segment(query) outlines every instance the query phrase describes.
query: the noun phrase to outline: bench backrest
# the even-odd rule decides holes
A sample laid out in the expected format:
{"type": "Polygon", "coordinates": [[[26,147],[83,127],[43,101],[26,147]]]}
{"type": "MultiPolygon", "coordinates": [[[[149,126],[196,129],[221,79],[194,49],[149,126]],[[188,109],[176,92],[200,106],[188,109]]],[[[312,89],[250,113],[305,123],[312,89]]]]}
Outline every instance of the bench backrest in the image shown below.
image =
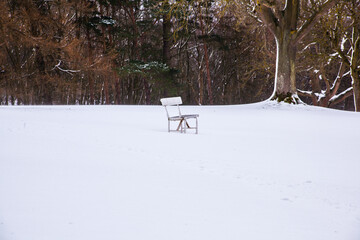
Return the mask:
{"type": "Polygon", "coordinates": [[[169,106],[182,104],[182,100],[181,97],[171,97],[169,98],[164,98],[160,99],[161,102],[163,106],[169,106]]]}
{"type": "Polygon", "coordinates": [[[176,105],[178,109],[178,113],[180,117],[181,115],[181,113],[179,105],[182,104],[182,100],[181,97],[171,97],[169,98],[164,98],[160,99],[160,100],[162,104],[165,108],[167,115],[168,118],[170,118],[169,112],[168,111],[167,106],[174,106],[176,105]]]}

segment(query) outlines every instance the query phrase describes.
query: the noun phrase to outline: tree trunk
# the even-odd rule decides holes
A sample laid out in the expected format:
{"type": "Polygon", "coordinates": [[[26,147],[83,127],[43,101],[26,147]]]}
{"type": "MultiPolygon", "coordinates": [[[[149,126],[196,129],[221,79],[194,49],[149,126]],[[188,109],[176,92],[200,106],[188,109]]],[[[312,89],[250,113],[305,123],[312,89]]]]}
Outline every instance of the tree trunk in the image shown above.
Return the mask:
{"type": "Polygon", "coordinates": [[[201,56],[199,47],[197,47],[198,59],[198,70],[199,68],[198,75],[198,80],[199,92],[197,97],[199,105],[201,105],[203,104],[204,88],[203,71],[203,58],[201,56]]]}
{"type": "MultiPolygon", "coordinates": [[[[109,81],[108,74],[105,74],[104,85],[105,105],[106,104],[110,104],[109,91],[109,81]]],[[[106,29],[104,24],[101,25],[102,31],[103,49],[104,55],[106,55],[106,48],[107,50],[106,41],[106,29]]],[[[100,3],[100,10],[101,16],[103,19],[104,15],[104,10],[102,5],[100,3]]]]}
{"type": "Polygon", "coordinates": [[[118,78],[115,84],[115,104],[122,104],[121,97],[121,82],[120,82],[121,80],[122,79],[118,78]]]}
{"type": "Polygon", "coordinates": [[[358,73],[352,69],[351,70],[351,75],[353,83],[353,90],[354,102],[355,110],[356,112],[360,112],[360,78],[358,73]]]}
{"type": "Polygon", "coordinates": [[[145,79],[143,80],[144,84],[145,97],[145,101],[146,105],[150,105],[151,103],[151,87],[147,80],[145,79]]]}
{"type": "Polygon", "coordinates": [[[94,99],[94,85],[93,72],[91,71],[92,57],[92,48],[90,34],[90,29],[88,28],[87,27],[86,36],[88,43],[88,72],[87,70],[88,75],[89,85],[90,101],[90,105],[94,105],[95,104],[94,99]]]}
{"type": "MultiPolygon", "coordinates": [[[[206,41],[203,39],[203,45],[205,61],[206,73],[207,84],[207,88],[209,104],[212,105],[213,105],[212,86],[211,81],[209,61],[208,50],[206,41]]],[[[208,34],[206,33],[205,32],[205,28],[204,30],[202,15],[201,9],[199,6],[199,15],[200,27],[203,37],[208,34]]]]}
{"type": "Polygon", "coordinates": [[[170,49],[171,27],[171,21],[170,16],[168,12],[170,8],[168,1],[165,1],[164,4],[164,8],[165,12],[163,15],[163,63],[167,64],[167,66],[170,66],[170,49]]]}
{"type": "MultiPolygon", "coordinates": [[[[360,56],[360,32],[356,25],[354,25],[353,29],[352,38],[353,46],[351,60],[351,66],[350,66],[353,89],[354,102],[355,110],[356,112],[360,112],[360,70],[358,66],[358,64],[360,56]]],[[[356,22],[357,18],[353,20],[356,22]]]]}
{"type": "Polygon", "coordinates": [[[276,70],[274,90],[272,97],[272,99],[276,99],[280,101],[292,101],[291,97],[297,93],[296,90],[296,76],[295,67],[296,51],[296,47],[290,39],[290,31],[283,31],[279,34],[283,37],[281,38],[276,37],[277,51],[276,70]],[[290,97],[289,99],[286,98],[290,97]]]}
{"type": "Polygon", "coordinates": [[[207,83],[207,87],[209,102],[210,105],[214,105],[213,104],[212,87],[211,80],[209,65],[209,61],[207,45],[204,41],[204,47],[205,59],[206,69],[207,83]]]}

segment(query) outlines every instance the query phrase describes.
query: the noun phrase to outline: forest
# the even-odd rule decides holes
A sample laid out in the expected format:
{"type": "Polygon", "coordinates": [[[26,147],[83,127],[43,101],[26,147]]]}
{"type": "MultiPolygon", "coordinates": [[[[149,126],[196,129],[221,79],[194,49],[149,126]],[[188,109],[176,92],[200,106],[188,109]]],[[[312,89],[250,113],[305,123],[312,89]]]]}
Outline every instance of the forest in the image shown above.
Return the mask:
{"type": "Polygon", "coordinates": [[[0,105],[49,105],[160,104],[159,98],[170,96],[181,96],[186,104],[203,105],[246,104],[270,99],[292,103],[302,102],[312,105],[360,112],[360,0],[155,0],[1,0],[0,6],[0,105]]]}

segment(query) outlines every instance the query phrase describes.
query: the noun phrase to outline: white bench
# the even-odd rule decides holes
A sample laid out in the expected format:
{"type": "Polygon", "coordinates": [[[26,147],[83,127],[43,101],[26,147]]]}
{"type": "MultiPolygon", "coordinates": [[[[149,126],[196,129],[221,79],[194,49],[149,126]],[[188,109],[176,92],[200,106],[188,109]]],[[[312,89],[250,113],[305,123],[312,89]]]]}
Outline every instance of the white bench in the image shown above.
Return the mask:
{"type": "Polygon", "coordinates": [[[172,97],[170,98],[164,98],[160,99],[160,100],[162,104],[165,108],[168,120],[168,132],[173,131],[175,130],[170,130],[170,122],[173,121],[179,121],[179,123],[176,130],[175,131],[179,131],[182,133],[186,133],[186,129],[196,129],[196,134],[198,134],[198,119],[199,115],[197,114],[192,114],[184,115],[181,113],[179,105],[183,103],[181,97],[172,97]],[[178,115],[174,116],[170,116],[169,114],[169,110],[170,109],[166,108],[170,106],[177,106],[178,111],[178,115]],[[196,121],[196,126],[191,128],[188,122],[188,119],[195,119],[196,121]]]}

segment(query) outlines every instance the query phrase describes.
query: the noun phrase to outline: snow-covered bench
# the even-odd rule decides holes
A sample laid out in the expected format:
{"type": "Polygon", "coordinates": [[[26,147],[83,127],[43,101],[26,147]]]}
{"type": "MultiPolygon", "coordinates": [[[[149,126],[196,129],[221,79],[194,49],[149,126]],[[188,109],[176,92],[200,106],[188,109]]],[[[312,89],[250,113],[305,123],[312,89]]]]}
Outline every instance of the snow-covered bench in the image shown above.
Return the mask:
{"type": "Polygon", "coordinates": [[[190,114],[184,115],[181,113],[179,105],[183,103],[181,97],[172,97],[170,98],[164,98],[160,99],[160,100],[162,104],[165,108],[168,120],[168,130],[170,133],[170,125],[171,121],[179,121],[179,123],[176,130],[174,131],[178,131],[186,133],[186,129],[196,129],[196,134],[198,134],[198,119],[199,115],[197,114],[190,114]],[[168,106],[177,106],[178,111],[178,115],[174,116],[170,116],[169,114],[169,110],[171,110],[166,107],[170,107],[168,106]],[[188,124],[188,119],[195,119],[196,123],[196,127],[190,127],[189,122],[188,124]]]}

